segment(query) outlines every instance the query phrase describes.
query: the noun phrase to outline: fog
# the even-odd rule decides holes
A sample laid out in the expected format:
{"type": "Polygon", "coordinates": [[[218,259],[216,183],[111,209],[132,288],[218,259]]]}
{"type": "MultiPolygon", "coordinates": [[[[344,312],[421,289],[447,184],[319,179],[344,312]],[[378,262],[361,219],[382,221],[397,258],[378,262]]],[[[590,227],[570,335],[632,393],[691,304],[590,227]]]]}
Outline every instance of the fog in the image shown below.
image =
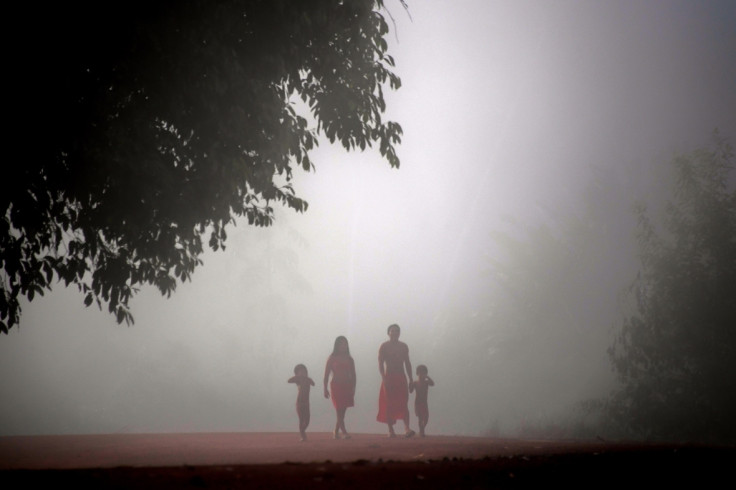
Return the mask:
{"type": "Polygon", "coordinates": [[[324,364],[338,334],[347,336],[359,377],[354,408],[347,410],[347,428],[356,432],[384,432],[375,419],[380,381],[376,356],[389,324],[399,323],[414,366],[425,363],[436,385],[429,390],[429,434],[520,434],[527,424],[561,423],[577,415],[578,402],[606,394],[615,383],[606,352],[622,316],[622,292],[637,273],[633,205],[636,199],[656,201],[666,179],[658,162],[706,143],[715,127],[733,142],[736,124],[736,4],[730,1],[504,2],[410,1],[410,17],[398,1],[386,1],[392,18],[390,42],[403,88],[387,95],[388,117],[402,124],[401,169],[391,169],[376,149],[349,154],[323,140],[312,156],[317,172],[296,176],[295,191],[310,203],[304,215],[279,209],[273,227],[259,230],[242,221],[228,230],[227,250],[203,255],[204,265],[168,299],[146,287],[131,302],[135,325],[117,325],[111,315],[83,305],[83,295],[58,283],[53,292],[22,306],[21,326],[0,339],[1,435],[40,434],[230,431],[296,431],[295,386],[286,383],[296,363],[305,363],[317,385],[311,394],[311,431],[331,431],[336,414],[321,392],[324,364]],[[529,273],[534,295],[514,297],[502,278],[529,273]]]}

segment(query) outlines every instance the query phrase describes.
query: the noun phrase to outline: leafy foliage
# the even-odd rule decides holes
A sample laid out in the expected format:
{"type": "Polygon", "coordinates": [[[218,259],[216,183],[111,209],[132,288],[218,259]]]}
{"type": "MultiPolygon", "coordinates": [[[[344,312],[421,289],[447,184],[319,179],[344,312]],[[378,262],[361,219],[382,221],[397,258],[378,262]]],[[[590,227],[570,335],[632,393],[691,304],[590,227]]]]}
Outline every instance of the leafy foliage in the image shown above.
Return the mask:
{"type": "Polygon", "coordinates": [[[477,267],[484,270],[483,281],[474,292],[477,296],[474,309],[452,311],[447,315],[445,335],[438,342],[437,357],[457,379],[453,386],[463,386],[474,373],[483,373],[474,385],[472,396],[458,391],[457,397],[474,396],[470,406],[484,406],[494,433],[505,431],[521,437],[564,431],[566,437],[584,435],[584,420],[578,406],[581,399],[604,396],[615,382],[606,358],[606,350],[611,342],[611,328],[619,315],[617,296],[636,270],[630,259],[634,254],[633,218],[623,197],[642,193],[640,169],[630,166],[614,167],[590,167],[583,185],[568,194],[565,203],[544,201],[539,208],[544,214],[533,220],[510,219],[504,228],[494,225],[484,260],[477,267]],[[462,325],[463,335],[457,335],[458,325],[462,325]]]}
{"type": "Polygon", "coordinates": [[[676,183],[672,197],[665,209],[661,230],[643,204],[637,208],[641,269],[630,290],[635,311],[624,319],[622,328],[609,353],[615,370],[624,385],[607,403],[607,410],[614,420],[636,435],[659,439],[719,441],[736,441],[736,276],[736,192],[728,185],[734,169],[733,149],[716,133],[714,146],[676,157],[671,164],[676,183]]]}
{"type": "Polygon", "coordinates": [[[199,266],[205,234],[213,250],[225,247],[227,225],[244,216],[250,225],[267,226],[273,221],[273,203],[280,203],[301,213],[308,207],[290,185],[294,168],[313,169],[309,155],[320,133],[350,150],[376,145],[392,167],[400,164],[394,148],[402,134],[399,124],[383,120],[384,89],[400,87],[385,38],[388,32],[381,0],[343,1],[234,0],[221,2],[168,0],[155,2],[80,2],[37,6],[14,5],[7,16],[20,22],[15,31],[28,33],[11,57],[14,143],[22,160],[15,163],[15,178],[3,180],[0,196],[0,266],[0,331],[5,333],[20,321],[19,295],[32,299],[50,288],[54,277],[80,288],[86,305],[106,305],[120,323],[133,321],[127,303],[140,284],[153,284],[167,296],[199,266]],[[299,98],[310,114],[297,112],[299,98]],[[306,116],[316,120],[317,129],[310,129],[306,116]]]}

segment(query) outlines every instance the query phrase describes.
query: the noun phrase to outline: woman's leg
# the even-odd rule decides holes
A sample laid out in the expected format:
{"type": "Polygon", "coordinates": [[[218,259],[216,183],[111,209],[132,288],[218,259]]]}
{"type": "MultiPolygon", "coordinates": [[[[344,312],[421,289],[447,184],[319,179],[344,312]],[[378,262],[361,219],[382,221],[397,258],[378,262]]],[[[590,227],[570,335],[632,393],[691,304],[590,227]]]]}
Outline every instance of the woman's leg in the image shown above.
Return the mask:
{"type": "Polygon", "coordinates": [[[338,423],[339,427],[342,431],[346,439],[350,437],[346,429],[345,424],[345,416],[347,408],[348,407],[346,407],[338,409],[338,423]]]}
{"type": "Polygon", "coordinates": [[[336,422],[335,427],[333,432],[333,436],[336,440],[340,438],[339,434],[340,426],[340,409],[336,408],[336,422]]]}

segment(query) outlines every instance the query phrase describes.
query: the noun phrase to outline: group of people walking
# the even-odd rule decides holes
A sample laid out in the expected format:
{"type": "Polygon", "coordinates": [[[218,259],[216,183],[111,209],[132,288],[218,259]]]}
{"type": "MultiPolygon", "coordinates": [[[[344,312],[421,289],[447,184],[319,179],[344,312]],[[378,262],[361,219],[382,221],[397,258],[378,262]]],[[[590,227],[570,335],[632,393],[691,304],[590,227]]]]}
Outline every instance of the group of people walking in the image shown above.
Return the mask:
{"type": "MultiPolygon", "coordinates": [[[[398,420],[403,420],[405,437],[411,437],[416,434],[410,427],[410,416],[408,407],[409,393],[415,391],[415,412],[418,418],[419,436],[424,437],[429,415],[427,398],[429,386],[433,386],[434,382],[428,375],[427,366],[421,365],[417,367],[417,380],[412,380],[412,369],[407,345],[399,340],[401,328],[396,324],[391,324],[387,331],[389,339],[380,346],[378,357],[379,370],[382,380],[379,396],[377,421],[388,425],[388,437],[397,437],[393,427],[398,420]]],[[[325,398],[331,398],[336,414],[336,422],[333,434],[335,439],[347,439],[351,437],[345,426],[345,414],[348,408],[354,406],[354,396],[356,384],[356,373],[353,359],[350,355],[348,342],[345,336],[338,336],[335,341],[333,351],[327,359],[323,381],[325,398]]],[[[298,417],[301,440],[306,441],[306,429],[309,424],[310,414],[309,397],[310,387],[316,385],[309,376],[306,366],[299,364],[294,369],[294,376],[287,381],[296,384],[298,388],[296,407],[298,417]]]]}

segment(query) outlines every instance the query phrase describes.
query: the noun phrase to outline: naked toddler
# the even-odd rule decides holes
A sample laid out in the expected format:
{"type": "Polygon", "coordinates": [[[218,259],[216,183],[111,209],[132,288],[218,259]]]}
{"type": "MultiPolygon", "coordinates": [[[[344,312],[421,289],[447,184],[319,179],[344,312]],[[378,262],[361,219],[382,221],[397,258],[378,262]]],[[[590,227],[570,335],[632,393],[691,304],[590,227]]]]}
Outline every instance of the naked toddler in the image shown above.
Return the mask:
{"type": "Polygon", "coordinates": [[[308,377],[307,367],[302,364],[298,364],[294,369],[294,376],[287,381],[290,383],[296,383],[298,390],[296,405],[296,410],[299,421],[299,429],[301,441],[306,441],[306,429],[310,421],[310,405],[309,401],[310,387],[315,385],[314,381],[308,377]]]}
{"type": "Polygon", "coordinates": [[[416,369],[417,379],[412,383],[415,391],[415,413],[418,419],[420,437],[425,437],[425,428],[427,424],[429,415],[428,406],[428,390],[429,386],[434,386],[434,382],[428,375],[428,368],[424,365],[419,365],[416,369]]]}

